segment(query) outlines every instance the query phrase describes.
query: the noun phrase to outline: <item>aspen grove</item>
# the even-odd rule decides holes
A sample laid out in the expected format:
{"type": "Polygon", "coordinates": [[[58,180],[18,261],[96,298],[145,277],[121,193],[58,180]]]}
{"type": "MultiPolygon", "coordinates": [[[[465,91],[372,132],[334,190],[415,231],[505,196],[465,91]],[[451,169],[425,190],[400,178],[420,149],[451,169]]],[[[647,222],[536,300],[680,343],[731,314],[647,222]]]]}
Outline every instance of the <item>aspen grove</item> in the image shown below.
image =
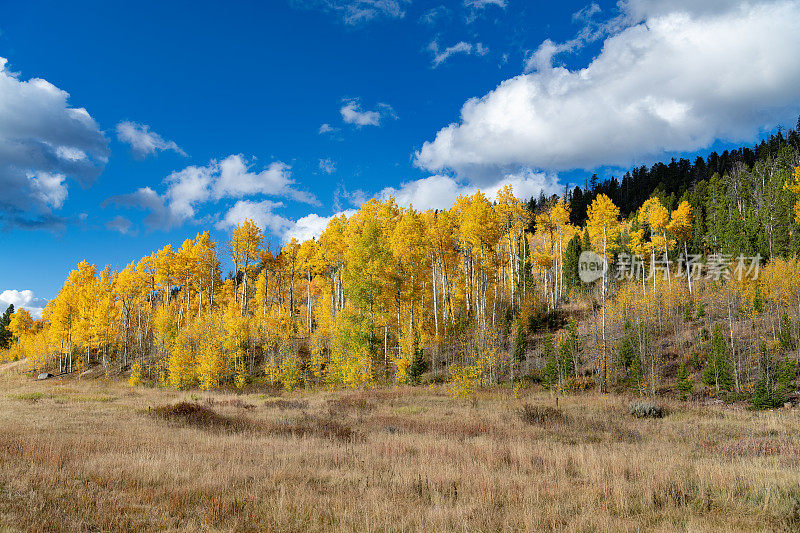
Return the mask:
{"type": "MultiPolygon", "coordinates": [[[[35,369],[62,373],[79,372],[98,364],[108,373],[129,372],[131,384],[150,382],[178,388],[244,387],[254,382],[290,389],[301,387],[369,388],[387,382],[448,381],[452,396],[470,395],[476,387],[533,380],[560,391],[622,388],[653,395],[665,389],[667,376],[687,395],[699,381],[715,394],[760,394],[774,404],[780,389],[793,387],[800,312],[800,263],[792,256],[757,259],[743,275],[733,276],[736,258],[729,258],[732,269],[722,276],[693,276],[686,258],[697,250],[697,222],[690,192],[670,210],[656,193],[625,218],[608,194],[597,193],[586,211],[585,224],[575,224],[569,198],[542,198],[533,208],[505,185],[491,202],[482,192],[460,197],[449,210],[417,210],[398,206],[393,198],[366,201],[352,217],[335,216],[317,239],[288,241],[275,256],[264,233],[252,220],[245,220],[231,230],[229,243],[215,243],[205,231],[174,249],[170,244],[117,272],[81,261],[36,321],[22,308],[11,315],[12,346],[1,356],[7,359],[27,357],[35,369]],[[643,259],[624,277],[606,271],[596,283],[583,283],[578,276],[580,253],[589,249],[609,264],[631,257],[643,259]],[[224,278],[220,261],[226,255],[233,263],[233,272],[224,278]]],[[[781,183],[780,194],[787,198],[800,194],[799,167],[781,183]]]]}

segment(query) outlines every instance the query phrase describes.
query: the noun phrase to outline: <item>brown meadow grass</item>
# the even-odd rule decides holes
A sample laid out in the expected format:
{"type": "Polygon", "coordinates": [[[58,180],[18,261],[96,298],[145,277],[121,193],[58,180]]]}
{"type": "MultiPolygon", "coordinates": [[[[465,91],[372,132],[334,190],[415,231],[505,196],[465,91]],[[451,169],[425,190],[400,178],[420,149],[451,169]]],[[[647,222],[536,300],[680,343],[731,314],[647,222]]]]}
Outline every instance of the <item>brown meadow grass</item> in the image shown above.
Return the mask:
{"type": "Polygon", "coordinates": [[[480,391],[474,400],[452,400],[443,388],[399,387],[360,392],[307,391],[275,397],[136,388],[112,379],[36,381],[19,372],[0,369],[0,530],[21,531],[175,530],[188,531],[543,531],[799,530],[800,526],[800,418],[798,410],[759,412],[678,402],[668,403],[668,416],[662,419],[636,419],[626,410],[630,397],[589,393],[556,399],[543,390],[522,391],[518,399],[506,390],[480,391]]]}

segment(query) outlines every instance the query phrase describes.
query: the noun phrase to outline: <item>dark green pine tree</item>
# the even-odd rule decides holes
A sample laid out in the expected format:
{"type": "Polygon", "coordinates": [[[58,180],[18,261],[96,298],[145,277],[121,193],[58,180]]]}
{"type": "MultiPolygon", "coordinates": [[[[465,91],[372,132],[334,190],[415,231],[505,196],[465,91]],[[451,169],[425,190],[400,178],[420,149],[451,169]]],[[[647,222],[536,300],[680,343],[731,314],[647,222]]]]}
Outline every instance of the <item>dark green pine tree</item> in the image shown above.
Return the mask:
{"type": "Polygon", "coordinates": [[[677,388],[680,393],[680,399],[685,401],[693,391],[693,383],[691,379],[685,362],[679,366],[677,377],[677,388]]]}
{"type": "Polygon", "coordinates": [[[545,334],[543,349],[543,353],[545,361],[544,376],[544,383],[549,387],[553,387],[558,381],[558,362],[552,334],[549,330],[545,334]]]}
{"type": "Polygon", "coordinates": [[[11,332],[8,328],[10,322],[11,316],[14,312],[14,305],[11,303],[0,318],[0,349],[6,349],[11,346],[12,336],[11,332]]]}
{"type": "Polygon", "coordinates": [[[570,240],[567,245],[564,256],[564,282],[566,286],[568,295],[575,288],[580,286],[579,271],[579,261],[583,248],[580,235],[576,233],[570,240]]]}
{"type": "Polygon", "coordinates": [[[417,346],[415,346],[414,354],[408,370],[409,382],[413,385],[419,385],[421,376],[428,370],[428,362],[424,355],[423,350],[417,346]]]}
{"type": "Polygon", "coordinates": [[[583,234],[582,237],[582,251],[592,250],[591,238],[590,237],[588,229],[586,229],[583,234]]]}
{"type": "Polygon", "coordinates": [[[751,403],[756,409],[763,409],[780,407],[787,401],[789,393],[794,390],[797,372],[796,362],[786,358],[777,364],[767,350],[766,345],[763,341],[760,348],[759,366],[761,374],[755,385],[751,403]]]}
{"type": "Polygon", "coordinates": [[[715,326],[709,346],[707,360],[702,376],[702,380],[703,384],[714,387],[717,393],[721,391],[730,391],[733,385],[731,360],[730,361],[726,344],[719,326],[715,326]]]}

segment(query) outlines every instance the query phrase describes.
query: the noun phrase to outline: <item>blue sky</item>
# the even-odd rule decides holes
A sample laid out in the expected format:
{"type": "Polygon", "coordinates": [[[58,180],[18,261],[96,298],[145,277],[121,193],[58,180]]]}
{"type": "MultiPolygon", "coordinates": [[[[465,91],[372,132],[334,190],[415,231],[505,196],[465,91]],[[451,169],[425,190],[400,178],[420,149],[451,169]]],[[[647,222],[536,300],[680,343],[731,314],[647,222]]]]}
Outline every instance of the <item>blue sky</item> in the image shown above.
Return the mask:
{"type": "Polygon", "coordinates": [[[37,308],[56,293],[67,272],[83,259],[117,269],[168,243],[175,245],[205,228],[225,242],[231,224],[249,215],[268,228],[275,250],[286,238],[313,236],[332,214],[356,208],[366,197],[392,195],[419,208],[445,206],[459,193],[481,188],[491,194],[501,182],[512,182],[520,194],[561,191],[563,184],[595,171],[604,174],[675,155],[692,155],[731,143],[754,142],[777,124],[792,126],[800,106],[798,3],[790,0],[748,1],[629,0],[625,2],[524,2],[520,0],[275,0],[268,2],[50,2],[33,0],[0,4],[0,137],[0,248],[0,300],[37,308]]]}

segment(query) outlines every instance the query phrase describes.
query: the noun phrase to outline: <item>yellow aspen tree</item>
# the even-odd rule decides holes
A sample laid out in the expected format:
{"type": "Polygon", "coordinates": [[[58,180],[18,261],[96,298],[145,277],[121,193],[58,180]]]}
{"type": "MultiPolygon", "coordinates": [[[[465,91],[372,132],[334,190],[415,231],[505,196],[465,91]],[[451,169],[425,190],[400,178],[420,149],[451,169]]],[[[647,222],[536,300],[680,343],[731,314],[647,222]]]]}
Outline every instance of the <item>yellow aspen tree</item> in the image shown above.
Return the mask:
{"type": "Polygon", "coordinates": [[[96,340],[98,347],[102,354],[102,364],[106,369],[109,361],[109,348],[111,344],[111,340],[114,335],[114,329],[118,319],[119,309],[116,304],[115,292],[113,286],[114,278],[117,274],[112,274],[108,266],[101,273],[95,285],[94,303],[92,311],[93,315],[92,323],[95,324],[96,340]]]}
{"type": "MultiPolygon", "coordinates": [[[[520,258],[521,254],[520,244],[524,245],[525,241],[521,238],[527,223],[528,214],[521,200],[514,196],[513,187],[509,184],[505,184],[498,192],[496,210],[504,238],[507,239],[508,251],[508,263],[510,268],[509,285],[512,305],[515,300],[515,291],[522,283],[520,258]]],[[[517,300],[521,302],[520,295],[517,295],[517,300]]]]}
{"type": "Polygon", "coordinates": [[[563,250],[566,239],[566,231],[569,225],[570,216],[571,212],[569,204],[560,198],[553,207],[551,213],[551,220],[557,231],[558,253],[558,298],[560,299],[563,295],[563,250]]]}
{"type": "Polygon", "coordinates": [[[398,266],[400,277],[409,312],[409,323],[408,332],[404,335],[405,343],[395,362],[397,370],[396,377],[397,381],[407,381],[409,368],[418,348],[419,332],[415,322],[415,313],[420,296],[421,282],[427,278],[426,272],[428,255],[426,249],[426,230],[423,217],[412,207],[404,210],[390,238],[390,250],[398,266]]]}
{"type": "Polygon", "coordinates": [[[172,246],[168,244],[152,256],[149,261],[153,269],[153,279],[155,286],[160,287],[163,294],[164,305],[168,306],[170,301],[173,286],[175,285],[175,253],[172,246]]]}
{"type": "Polygon", "coordinates": [[[553,266],[557,263],[556,248],[556,235],[557,229],[552,219],[552,207],[537,215],[536,219],[535,232],[531,250],[532,261],[535,267],[542,273],[543,279],[544,296],[548,303],[548,308],[552,310],[555,306],[555,277],[553,271],[553,266]]]}
{"type": "Polygon", "coordinates": [[[463,265],[465,277],[464,291],[467,316],[473,309],[482,326],[486,327],[486,298],[493,267],[493,259],[492,254],[500,237],[500,225],[497,214],[482,192],[478,191],[473,196],[457,198],[455,209],[458,216],[459,225],[458,232],[463,254],[463,265]]]}
{"type": "Polygon", "coordinates": [[[316,243],[312,238],[301,243],[298,253],[298,260],[299,268],[302,272],[304,276],[306,284],[306,304],[305,323],[307,334],[311,336],[312,330],[312,317],[313,313],[312,294],[312,278],[317,273],[319,266],[316,243]]]}
{"type": "MultiPolygon", "coordinates": [[[[652,244],[646,241],[644,236],[645,230],[643,227],[630,233],[630,249],[634,257],[632,260],[632,265],[636,257],[644,258],[650,255],[652,244]]],[[[645,277],[643,260],[642,263],[639,267],[641,278],[643,292],[646,292],[645,277]]]]}
{"type": "Polygon", "coordinates": [[[33,319],[29,311],[20,307],[11,315],[8,327],[12,334],[12,338],[16,340],[18,344],[22,338],[32,330],[33,326],[33,319]]]}
{"type": "Polygon", "coordinates": [[[587,227],[594,240],[601,240],[604,260],[604,270],[602,278],[602,354],[600,384],[600,391],[604,393],[607,389],[607,351],[606,328],[606,292],[608,268],[608,250],[613,247],[618,236],[619,228],[619,209],[608,196],[600,193],[587,210],[588,218],[587,227]]]}
{"type": "MultiPolygon", "coordinates": [[[[247,282],[252,270],[252,266],[259,258],[259,248],[263,240],[263,234],[253,220],[246,219],[233,228],[229,245],[231,256],[237,273],[241,271],[242,277],[242,291],[240,296],[241,304],[240,314],[243,316],[246,310],[247,294],[247,282]]],[[[237,303],[239,297],[234,293],[234,302],[237,303]]]]}
{"type": "Polygon", "coordinates": [[[221,342],[220,341],[222,333],[218,327],[209,325],[206,330],[207,334],[206,341],[201,343],[197,355],[197,361],[196,374],[201,389],[206,390],[210,390],[218,386],[223,376],[225,367],[225,359],[221,342]]]}
{"type": "Polygon", "coordinates": [[[176,388],[185,388],[194,384],[196,380],[196,376],[195,372],[197,365],[190,345],[184,333],[180,332],[176,337],[171,348],[169,362],[169,381],[172,386],[176,388]]]}
{"type": "MultiPolygon", "coordinates": [[[[113,285],[115,297],[121,307],[120,317],[123,342],[123,350],[121,368],[125,368],[128,363],[131,325],[134,320],[134,313],[146,298],[147,279],[145,273],[138,269],[134,263],[130,263],[123,270],[116,274],[113,285]]],[[[140,315],[137,320],[142,321],[140,315]]]]}
{"type": "Polygon", "coordinates": [[[97,325],[94,311],[96,287],[96,267],[83,260],[78,266],[77,271],[73,271],[73,281],[77,297],[77,324],[76,335],[79,345],[85,349],[85,367],[89,367],[91,360],[91,350],[93,342],[97,337],[97,325]]]}
{"type": "Polygon", "coordinates": [[[288,279],[289,298],[288,300],[289,306],[288,311],[290,316],[294,318],[295,286],[298,270],[298,255],[300,248],[300,244],[296,238],[292,238],[281,250],[281,255],[284,260],[285,272],[288,279]]]}
{"type": "Polygon", "coordinates": [[[688,288],[691,296],[692,292],[692,288],[687,241],[692,238],[693,230],[692,206],[687,201],[683,201],[676,210],[672,212],[669,224],[667,226],[667,232],[683,242],[684,248],[684,255],[686,263],[687,278],[688,288]]]}
{"type": "MultiPolygon", "coordinates": [[[[794,193],[800,195],[800,166],[795,167],[793,176],[791,181],[787,181],[785,187],[794,193]]],[[[795,211],[795,219],[797,223],[800,223],[800,198],[796,202],[794,207],[795,211]]]]}
{"type": "Polygon", "coordinates": [[[200,314],[204,300],[203,297],[203,291],[205,288],[206,296],[205,301],[210,315],[214,301],[214,291],[219,285],[219,262],[217,258],[217,244],[212,241],[208,232],[204,231],[196,236],[195,243],[195,248],[197,263],[197,275],[198,305],[197,313],[200,314]]]}
{"type": "MultiPolygon", "coordinates": [[[[665,267],[668,283],[671,284],[671,277],[669,265],[668,248],[667,227],[669,223],[669,211],[662,204],[658,197],[654,196],[645,201],[640,209],[651,229],[651,239],[655,245],[659,242],[663,247],[664,251],[665,267]]],[[[653,255],[653,267],[655,267],[655,260],[653,255]]],[[[654,245],[653,254],[655,249],[654,245]]]]}

